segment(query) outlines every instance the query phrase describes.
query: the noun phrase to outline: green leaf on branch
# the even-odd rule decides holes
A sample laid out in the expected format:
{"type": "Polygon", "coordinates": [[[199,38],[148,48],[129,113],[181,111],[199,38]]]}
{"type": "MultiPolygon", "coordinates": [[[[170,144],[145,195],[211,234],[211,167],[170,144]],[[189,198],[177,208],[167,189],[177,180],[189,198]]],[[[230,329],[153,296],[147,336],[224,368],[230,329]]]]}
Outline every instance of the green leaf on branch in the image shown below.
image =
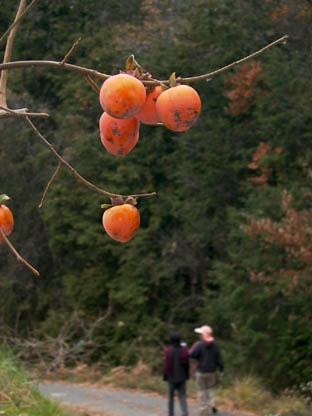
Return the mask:
{"type": "Polygon", "coordinates": [[[0,204],[2,204],[6,202],[11,199],[8,195],[4,194],[0,195],[0,204]]]}

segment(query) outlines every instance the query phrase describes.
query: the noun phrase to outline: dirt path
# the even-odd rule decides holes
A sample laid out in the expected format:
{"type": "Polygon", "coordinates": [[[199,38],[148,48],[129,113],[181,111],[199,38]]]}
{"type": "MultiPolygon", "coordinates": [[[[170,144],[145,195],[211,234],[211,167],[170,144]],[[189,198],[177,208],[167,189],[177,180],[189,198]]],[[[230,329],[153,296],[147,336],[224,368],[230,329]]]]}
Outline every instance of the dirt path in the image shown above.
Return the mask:
{"type": "MultiPolygon", "coordinates": [[[[165,416],[167,413],[167,403],[166,399],[159,395],[146,393],[135,391],[128,391],[105,387],[101,388],[92,386],[58,383],[46,383],[38,383],[38,389],[45,395],[63,405],[80,408],[92,414],[107,416],[165,416]]],[[[197,407],[195,403],[189,403],[189,416],[198,416],[197,407]]],[[[220,409],[218,416],[234,416],[220,409]]],[[[177,416],[181,415],[179,405],[176,400],[176,409],[175,413],[177,416]]]]}

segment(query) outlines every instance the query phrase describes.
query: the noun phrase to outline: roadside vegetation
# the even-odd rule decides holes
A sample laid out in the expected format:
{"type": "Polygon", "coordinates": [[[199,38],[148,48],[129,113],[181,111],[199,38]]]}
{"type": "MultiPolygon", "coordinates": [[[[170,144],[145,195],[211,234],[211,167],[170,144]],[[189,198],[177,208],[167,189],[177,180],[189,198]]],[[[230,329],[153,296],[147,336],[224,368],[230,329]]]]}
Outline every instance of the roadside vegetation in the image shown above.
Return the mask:
{"type": "Polygon", "coordinates": [[[73,414],[62,409],[56,404],[44,398],[36,389],[32,380],[16,363],[9,354],[0,348],[0,414],[7,416],[73,416],[73,414]]]}

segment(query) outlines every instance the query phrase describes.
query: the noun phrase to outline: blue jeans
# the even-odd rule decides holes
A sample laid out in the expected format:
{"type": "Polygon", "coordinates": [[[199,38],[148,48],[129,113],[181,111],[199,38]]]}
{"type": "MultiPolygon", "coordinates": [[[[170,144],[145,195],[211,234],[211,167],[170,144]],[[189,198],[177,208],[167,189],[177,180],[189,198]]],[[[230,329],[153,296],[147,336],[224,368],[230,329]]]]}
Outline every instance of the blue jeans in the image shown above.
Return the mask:
{"type": "Polygon", "coordinates": [[[173,383],[169,381],[168,384],[168,416],[174,416],[174,394],[175,390],[177,390],[181,409],[182,413],[182,416],[188,416],[188,412],[186,396],[186,382],[178,383],[173,383]]]}

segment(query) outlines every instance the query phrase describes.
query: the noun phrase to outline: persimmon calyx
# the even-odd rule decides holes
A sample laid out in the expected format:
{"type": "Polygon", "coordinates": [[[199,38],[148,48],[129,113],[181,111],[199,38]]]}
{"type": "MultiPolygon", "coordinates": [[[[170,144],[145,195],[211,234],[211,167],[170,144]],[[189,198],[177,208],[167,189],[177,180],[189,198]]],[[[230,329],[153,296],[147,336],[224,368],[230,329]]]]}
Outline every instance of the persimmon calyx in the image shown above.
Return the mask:
{"type": "Polygon", "coordinates": [[[137,205],[137,201],[135,197],[131,196],[128,196],[124,198],[122,197],[115,197],[111,198],[111,204],[101,204],[101,208],[105,210],[114,206],[120,205],[129,204],[134,206],[137,205]]]}
{"type": "Polygon", "coordinates": [[[133,196],[129,196],[125,199],[124,203],[127,204],[129,204],[134,206],[137,205],[137,201],[136,198],[132,197],[133,196]]]}
{"type": "Polygon", "coordinates": [[[0,205],[11,199],[8,195],[4,194],[1,194],[0,197],[0,205]]]}
{"type": "Polygon", "coordinates": [[[170,87],[174,87],[177,86],[177,81],[176,74],[174,71],[170,76],[168,80],[168,83],[170,87]]]}
{"type": "Polygon", "coordinates": [[[126,73],[130,75],[132,75],[138,78],[140,78],[143,74],[143,69],[139,63],[136,60],[134,56],[135,55],[130,55],[126,62],[126,73]]]}

